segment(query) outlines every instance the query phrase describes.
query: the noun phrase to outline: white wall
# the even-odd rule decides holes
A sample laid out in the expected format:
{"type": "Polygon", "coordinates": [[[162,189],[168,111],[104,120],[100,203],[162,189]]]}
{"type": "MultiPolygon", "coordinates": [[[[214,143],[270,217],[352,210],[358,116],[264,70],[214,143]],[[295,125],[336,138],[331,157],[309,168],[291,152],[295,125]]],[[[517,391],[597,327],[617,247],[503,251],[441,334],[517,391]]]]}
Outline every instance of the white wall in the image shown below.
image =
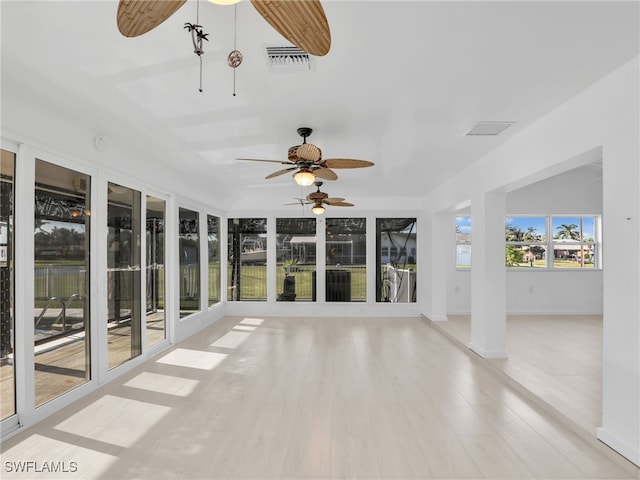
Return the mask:
{"type": "MultiPolygon", "coordinates": [[[[515,270],[507,270],[507,314],[602,314],[603,304],[603,294],[602,271],[593,271],[589,269],[581,271],[568,270],[552,271],[539,269],[533,270],[515,270]]],[[[551,215],[602,214],[602,180],[598,178],[601,168],[590,164],[585,167],[568,171],[511,191],[507,195],[507,215],[551,215]]],[[[471,310],[471,292],[470,271],[456,270],[451,264],[447,271],[447,312],[451,314],[469,314],[471,310]]],[[[597,161],[601,160],[601,149],[597,148],[585,158],[597,161]]]]}
{"type": "MultiPolygon", "coordinates": [[[[593,271],[579,272],[571,270],[557,272],[543,271],[507,271],[507,314],[514,315],[522,314],[541,315],[595,315],[602,314],[602,271],[593,271]]],[[[471,311],[471,271],[452,271],[447,283],[447,313],[451,315],[468,315],[471,311]]]]}
{"type": "MultiPolygon", "coordinates": [[[[599,438],[640,466],[640,272],[638,262],[629,258],[629,252],[636,252],[640,235],[640,204],[639,193],[640,165],[639,62],[637,57],[626,64],[479,160],[471,167],[445,183],[425,199],[425,209],[433,213],[456,210],[468,200],[468,194],[474,186],[488,192],[502,189],[508,191],[513,185],[530,183],[527,179],[548,177],[574,168],[585,163],[585,156],[598,149],[602,149],[603,173],[602,211],[603,217],[603,314],[604,318],[603,359],[603,426],[598,431],[599,438]]],[[[523,282],[518,289],[532,285],[524,277],[519,277],[523,282]]],[[[427,313],[433,300],[427,298],[424,305],[427,313]]],[[[562,284],[561,289],[566,290],[570,286],[562,284]]]]}

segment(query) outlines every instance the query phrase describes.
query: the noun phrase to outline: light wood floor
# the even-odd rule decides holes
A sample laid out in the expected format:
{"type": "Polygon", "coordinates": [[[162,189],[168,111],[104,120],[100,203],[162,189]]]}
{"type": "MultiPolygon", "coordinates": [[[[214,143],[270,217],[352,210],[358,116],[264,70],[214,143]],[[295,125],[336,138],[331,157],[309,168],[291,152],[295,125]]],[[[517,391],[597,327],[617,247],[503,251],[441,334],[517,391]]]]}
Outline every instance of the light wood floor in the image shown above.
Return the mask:
{"type": "MultiPolygon", "coordinates": [[[[18,461],[58,461],[76,470],[54,478],[98,478],[281,479],[342,478],[348,479],[411,478],[540,479],[637,478],[636,468],[582,438],[528,401],[474,355],[457,346],[423,318],[234,318],[228,317],[2,444],[2,478],[26,478],[6,471],[6,467],[18,461]]],[[[32,473],[30,477],[47,478],[43,473],[32,473]]]]}
{"type": "MultiPolygon", "coordinates": [[[[537,397],[545,402],[578,426],[595,436],[597,427],[602,425],[602,315],[509,315],[507,321],[507,343],[508,359],[493,359],[488,361],[515,380],[537,397]]],[[[437,326],[466,346],[470,341],[470,317],[466,315],[448,316],[449,321],[437,322],[437,326]]]]}

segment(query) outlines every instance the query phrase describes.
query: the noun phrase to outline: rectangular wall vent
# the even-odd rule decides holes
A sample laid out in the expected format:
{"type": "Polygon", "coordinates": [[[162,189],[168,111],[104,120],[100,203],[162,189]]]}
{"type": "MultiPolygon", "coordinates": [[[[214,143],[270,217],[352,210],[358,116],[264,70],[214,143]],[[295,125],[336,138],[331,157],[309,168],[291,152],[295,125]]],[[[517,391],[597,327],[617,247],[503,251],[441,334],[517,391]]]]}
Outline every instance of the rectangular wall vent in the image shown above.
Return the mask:
{"type": "Polygon", "coordinates": [[[266,47],[268,63],[270,69],[276,71],[286,71],[309,70],[313,69],[310,57],[308,53],[295,46],[283,46],[279,47],[266,47]]]}
{"type": "Polygon", "coordinates": [[[475,136],[490,136],[497,135],[504,131],[508,127],[516,123],[517,122],[482,121],[484,122],[477,122],[476,125],[467,132],[466,135],[475,136]]]}

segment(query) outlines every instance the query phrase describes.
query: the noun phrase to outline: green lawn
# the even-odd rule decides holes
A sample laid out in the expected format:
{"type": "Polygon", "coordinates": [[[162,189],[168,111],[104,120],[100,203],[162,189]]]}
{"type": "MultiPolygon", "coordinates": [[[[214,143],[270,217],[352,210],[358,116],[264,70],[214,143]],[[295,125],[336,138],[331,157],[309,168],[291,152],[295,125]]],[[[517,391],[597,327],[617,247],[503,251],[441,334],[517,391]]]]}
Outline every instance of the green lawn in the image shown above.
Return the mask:
{"type": "MultiPolygon", "coordinates": [[[[266,266],[251,266],[242,266],[240,279],[241,287],[241,294],[240,299],[243,301],[266,301],[266,266]]],[[[295,278],[295,284],[296,300],[309,301],[313,299],[313,272],[316,266],[298,266],[297,271],[290,272],[295,278]]],[[[366,301],[366,268],[363,266],[344,266],[339,269],[351,271],[351,297],[352,301],[366,301]]],[[[285,269],[280,264],[276,271],[276,286],[278,294],[282,294],[285,274],[285,269]]],[[[231,280],[231,269],[229,266],[228,275],[229,283],[231,280]]],[[[231,299],[231,292],[228,297],[231,299]]]]}

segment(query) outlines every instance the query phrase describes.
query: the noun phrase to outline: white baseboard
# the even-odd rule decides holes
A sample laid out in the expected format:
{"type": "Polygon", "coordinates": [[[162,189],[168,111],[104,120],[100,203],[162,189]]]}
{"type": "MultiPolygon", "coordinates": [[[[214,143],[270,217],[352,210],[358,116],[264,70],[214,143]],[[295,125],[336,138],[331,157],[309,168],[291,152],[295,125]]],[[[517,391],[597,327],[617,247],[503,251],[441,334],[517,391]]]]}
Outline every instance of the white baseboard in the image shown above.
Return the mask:
{"type": "Polygon", "coordinates": [[[503,359],[508,358],[508,353],[505,351],[488,351],[481,348],[477,346],[470,342],[469,348],[474,352],[483,358],[487,359],[491,358],[498,359],[503,359]]]}
{"type": "Polygon", "coordinates": [[[635,464],[640,469],[640,447],[634,447],[621,440],[603,427],[598,427],[596,430],[597,438],[610,447],[635,464]]]}

